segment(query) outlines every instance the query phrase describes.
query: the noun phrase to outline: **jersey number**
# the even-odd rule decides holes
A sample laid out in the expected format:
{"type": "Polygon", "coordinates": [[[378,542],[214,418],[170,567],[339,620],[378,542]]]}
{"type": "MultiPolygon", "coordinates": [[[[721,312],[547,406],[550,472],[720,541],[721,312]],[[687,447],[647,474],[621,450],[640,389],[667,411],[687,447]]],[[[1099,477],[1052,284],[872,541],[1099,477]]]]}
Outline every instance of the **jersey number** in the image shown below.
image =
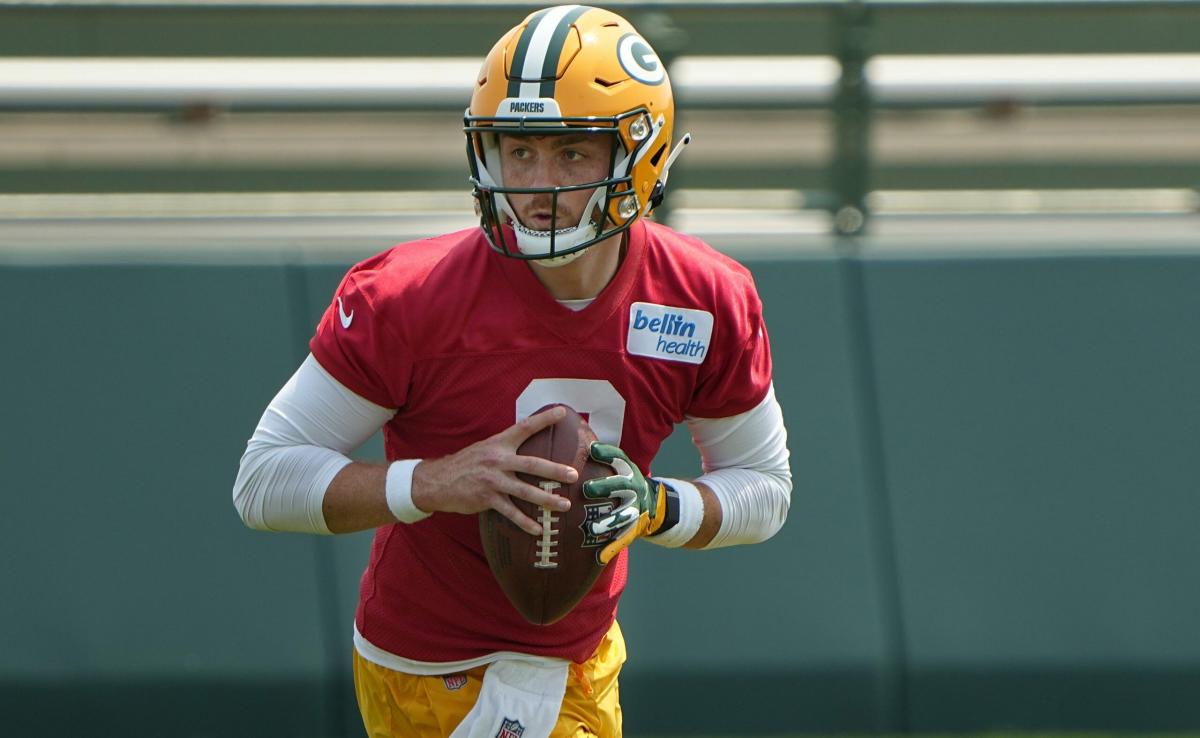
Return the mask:
{"type": "Polygon", "coordinates": [[[626,401],[607,380],[557,379],[533,379],[516,400],[516,420],[519,421],[531,415],[544,406],[559,403],[567,405],[586,417],[600,441],[620,446],[626,401]]]}

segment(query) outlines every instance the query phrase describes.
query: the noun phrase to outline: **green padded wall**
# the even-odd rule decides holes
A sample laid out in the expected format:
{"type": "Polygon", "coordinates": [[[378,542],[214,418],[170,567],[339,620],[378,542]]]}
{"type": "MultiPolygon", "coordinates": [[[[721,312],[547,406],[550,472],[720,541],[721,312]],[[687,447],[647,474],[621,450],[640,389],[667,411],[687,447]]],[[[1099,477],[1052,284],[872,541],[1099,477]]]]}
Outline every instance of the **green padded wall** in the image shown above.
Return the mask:
{"type": "Polygon", "coordinates": [[[1200,253],[1154,254],[1148,244],[1146,253],[974,258],[920,255],[872,260],[867,267],[867,293],[881,401],[881,419],[910,667],[912,727],[918,731],[1021,727],[1184,730],[1200,724],[1200,589],[1197,585],[1200,539],[1196,534],[1200,463],[1200,253]]]}
{"type": "Polygon", "coordinates": [[[303,537],[250,535],[235,515],[229,497],[239,455],[264,403],[290,371],[289,294],[285,270],[278,267],[118,266],[0,267],[0,290],[6,314],[19,319],[3,321],[4,381],[0,383],[6,510],[0,521],[6,554],[4,607],[0,608],[0,711],[13,735],[97,733],[125,735],[160,733],[246,735],[260,734],[264,725],[247,724],[246,717],[270,708],[276,729],[292,735],[321,735],[327,719],[322,687],[330,676],[320,640],[321,592],[314,572],[316,540],[303,537]]]}
{"type": "MultiPolygon", "coordinates": [[[[620,615],[632,653],[622,681],[629,735],[1032,728],[1193,729],[1200,725],[1200,648],[1195,526],[1200,455],[1200,337],[1200,250],[1053,253],[867,250],[865,256],[820,247],[792,256],[746,255],[765,301],[776,361],[776,389],[789,424],[796,489],[789,523],[762,546],[711,552],[667,551],[639,543],[620,615]]],[[[264,258],[259,265],[159,263],[0,265],[0,309],[13,318],[1,324],[0,443],[6,485],[4,600],[0,610],[0,709],[17,734],[74,735],[83,730],[129,735],[254,735],[360,735],[349,685],[350,623],[369,535],[330,538],[254,532],[242,527],[229,500],[237,459],[262,409],[304,356],[306,341],[348,261],[308,263],[264,258]]],[[[679,432],[654,462],[658,474],[693,474],[698,461],[679,432]]],[[[377,438],[359,453],[367,459],[382,454],[377,438]]]]}

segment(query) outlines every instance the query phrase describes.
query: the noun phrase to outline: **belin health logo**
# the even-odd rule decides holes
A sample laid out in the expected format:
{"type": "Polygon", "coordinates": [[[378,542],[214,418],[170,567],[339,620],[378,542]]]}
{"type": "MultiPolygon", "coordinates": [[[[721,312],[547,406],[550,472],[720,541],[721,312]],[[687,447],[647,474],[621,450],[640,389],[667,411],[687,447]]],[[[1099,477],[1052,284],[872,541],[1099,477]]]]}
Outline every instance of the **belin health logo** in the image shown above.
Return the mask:
{"type": "Polygon", "coordinates": [[[713,315],[706,311],[638,302],[630,305],[629,324],[626,349],[630,354],[694,364],[702,364],[707,354],[713,326],[713,315]]]}

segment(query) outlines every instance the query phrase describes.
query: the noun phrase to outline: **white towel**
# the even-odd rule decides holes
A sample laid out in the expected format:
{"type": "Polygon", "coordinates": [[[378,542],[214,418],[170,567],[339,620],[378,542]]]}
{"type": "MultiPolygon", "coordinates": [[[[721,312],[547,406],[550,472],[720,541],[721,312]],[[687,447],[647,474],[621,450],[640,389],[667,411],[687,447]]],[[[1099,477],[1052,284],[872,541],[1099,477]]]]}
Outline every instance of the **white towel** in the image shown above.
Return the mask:
{"type": "Polygon", "coordinates": [[[504,658],[489,665],[485,672],[479,697],[471,710],[453,732],[449,738],[548,738],[557,720],[565,691],[569,664],[567,660],[530,657],[504,658]]]}

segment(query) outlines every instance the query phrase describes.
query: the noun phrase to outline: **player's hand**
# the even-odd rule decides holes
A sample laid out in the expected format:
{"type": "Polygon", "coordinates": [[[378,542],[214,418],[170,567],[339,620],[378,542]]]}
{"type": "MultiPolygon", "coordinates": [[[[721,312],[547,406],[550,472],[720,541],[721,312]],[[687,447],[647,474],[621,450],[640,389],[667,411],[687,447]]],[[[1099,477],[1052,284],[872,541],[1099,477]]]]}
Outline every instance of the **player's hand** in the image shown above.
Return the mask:
{"type": "Polygon", "coordinates": [[[654,534],[666,519],[666,488],[661,482],[646,478],[621,449],[609,444],[593,442],[588,452],[593,460],[613,467],[617,475],[585,481],[582,492],[589,499],[612,499],[616,501],[614,509],[607,515],[589,523],[590,534],[597,536],[614,535],[613,539],[600,551],[599,559],[602,564],[607,564],[621,551],[639,537],[654,534]]]}
{"type": "Polygon", "coordinates": [[[578,476],[575,468],[536,457],[517,454],[517,449],[529,437],[561,420],[565,415],[563,407],[555,407],[529,417],[493,436],[466,447],[450,456],[420,462],[413,470],[412,502],[421,510],[428,512],[478,513],[490,508],[496,510],[532,535],[541,535],[541,526],[519,510],[511,498],[518,498],[559,511],[569,510],[570,504],[566,498],[523,481],[516,476],[518,472],[567,484],[575,483],[578,476]]]}

